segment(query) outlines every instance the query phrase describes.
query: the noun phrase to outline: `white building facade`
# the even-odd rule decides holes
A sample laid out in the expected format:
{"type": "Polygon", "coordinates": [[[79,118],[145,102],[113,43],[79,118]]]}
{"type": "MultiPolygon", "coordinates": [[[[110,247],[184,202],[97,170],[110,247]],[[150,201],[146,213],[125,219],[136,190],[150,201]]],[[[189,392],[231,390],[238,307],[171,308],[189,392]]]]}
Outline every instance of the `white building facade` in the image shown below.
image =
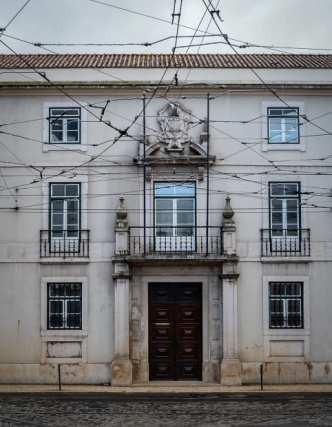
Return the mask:
{"type": "Polygon", "coordinates": [[[197,381],[230,385],[259,383],[261,365],[266,383],[327,383],[332,381],[332,286],[332,152],[331,147],[332,55],[266,55],[0,55],[0,215],[0,383],[56,383],[60,363],[63,382],[119,385],[148,384],[154,381],[197,381]]]}

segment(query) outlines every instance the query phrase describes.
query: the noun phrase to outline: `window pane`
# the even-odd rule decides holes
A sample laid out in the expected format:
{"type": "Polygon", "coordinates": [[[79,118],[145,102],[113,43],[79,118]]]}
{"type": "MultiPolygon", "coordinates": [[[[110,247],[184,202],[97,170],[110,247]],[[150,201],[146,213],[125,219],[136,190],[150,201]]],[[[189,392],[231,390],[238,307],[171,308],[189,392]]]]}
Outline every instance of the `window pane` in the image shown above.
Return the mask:
{"type": "Polygon", "coordinates": [[[78,119],[68,119],[67,122],[67,130],[70,131],[78,131],[79,126],[78,125],[78,119]]]}
{"type": "Polygon", "coordinates": [[[285,183],[284,186],[284,194],[287,195],[292,195],[297,196],[298,194],[298,184],[296,183],[285,183]]]}
{"type": "Polygon", "coordinates": [[[75,314],[80,313],[81,309],[81,305],[79,300],[73,300],[71,301],[67,301],[67,313],[70,314],[75,314]]]}
{"type": "Polygon", "coordinates": [[[67,142],[78,142],[79,140],[79,135],[77,131],[68,131],[67,134],[67,142]]]}
{"type": "Polygon", "coordinates": [[[54,213],[52,215],[52,227],[57,226],[57,227],[62,226],[63,226],[63,219],[64,219],[62,214],[54,213]]]}
{"type": "Polygon", "coordinates": [[[70,328],[80,328],[81,316],[80,314],[68,314],[67,317],[67,327],[70,328]]]}
{"type": "Polygon", "coordinates": [[[64,327],[63,320],[63,315],[61,314],[62,315],[55,314],[51,314],[49,317],[49,327],[52,328],[62,328],[64,327]]]}
{"type": "Polygon", "coordinates": [[[52,117],[55,116],[60,116],[64,117],[69,116],[79,116],[79,108],[51,108],[50,110],[50,114],[52,117]]]}
{"type": "Polygon", "coordinates": [[[180,210],[193,210],[194,208],[194,199],[177,199],[177,209],[180,210]]]}
{"type": "Polygon", "coordinates": [[[65,195],[65,185],[63,184],[52,184],[51,187],[51,195],[55,197],[61,197],[65,195]]]}
{"type": "Polygon", "coordinates": [[[190,182],[189,183],[177,182],[166,182],[164,183],[156,183],[155,186],[155,194],[158,196],[194,196],[195,194],[195,184],[190,182]]]}
{"type": "Polygon", "coordinates": [[[194,213],[192,212],[179,211],[178,213],[177,211],[177,225],[193,225],[194,223],[194,213]]]}
{"type": "Polygon", "coordinates": [[[59,300],[52,300],[54,301],[50,301],[50,305],[49,310],[51,314],[62,314],[63,312],[63,301],[59,300]]]}
{"type": "Polygon", "coordinates": [[[156,209],[157,210],[167,210],[171,211],[173,208],[173,200],[171,199],[156,199],[155,203],[156,209]]]}
{"type": "Polygon", "coordinates": [[[157,211],[156,214],[156,224],[160,224],[171,225],[173,224],[173,213],[171,212],[165,212],[157,211]]]}
{"type": "Polygon", "coordinates": [[[271,191],[271,195],[284,195],[284,184],[280,183],[271,183],[270,186],[271,191]]]}
{"type": "Polygon", "coordinates": [[[64,286],[60,284],[48,284],[49,288],[50,296],[63,296],[64,294],[64,286]]]}
{"type": "Polygon", "coordinates": [[[63,140],[63,132],[61,131],[52,131],[51,134],[51,142],[62,142],[63,140]]]}
{"type": "Polygon", "coordinates": [[[78,196],[79,194],[79,185],[77,184],[66,184],[65,193],[67,197],[74,196],[78,196]]]}
{"type": "Polygon", "coordinates": [[[60,213],[62,214],[64,210],[64,200],[60,199],[61,200],[57,199],[56,200],[52,200],[51,203],[52,212],[55,214],[55,213],[59,214],[60,213]]]}
{"type": "Polygon", "coordinates": [[[282,130],[281,119],[277,118],[271,118],[269,121],[269,142],[278,143],[282,142],[283,140],[283,134],[282,130]]]}

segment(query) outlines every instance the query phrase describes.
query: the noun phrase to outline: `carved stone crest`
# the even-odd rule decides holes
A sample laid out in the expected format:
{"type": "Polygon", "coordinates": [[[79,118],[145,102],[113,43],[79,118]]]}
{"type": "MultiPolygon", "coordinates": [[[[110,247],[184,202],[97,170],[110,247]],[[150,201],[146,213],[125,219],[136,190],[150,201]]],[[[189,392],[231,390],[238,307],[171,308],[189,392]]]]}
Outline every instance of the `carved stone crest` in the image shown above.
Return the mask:
{"type": "Polygon", "coordinates": [[[166,144],[166,150],[169,151],[182,152],[184,148],[183,144],[191,141],[189,134],[189,127],[191,120],[190,112],[185,110],[179,103],[170,102],[158,112],[157,120],[161,131],[159,137],[160,142],[166,144]]]}

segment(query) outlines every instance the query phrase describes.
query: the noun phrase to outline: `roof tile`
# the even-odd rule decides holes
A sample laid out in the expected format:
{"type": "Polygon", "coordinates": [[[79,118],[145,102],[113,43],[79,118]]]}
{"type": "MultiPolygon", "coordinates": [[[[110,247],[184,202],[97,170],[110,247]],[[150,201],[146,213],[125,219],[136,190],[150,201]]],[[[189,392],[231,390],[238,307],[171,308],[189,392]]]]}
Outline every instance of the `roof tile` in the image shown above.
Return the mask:
{"type": "Polygon", "coordinates": [[[285,68],[322,69],[332,69],[332,55],[294,54],[179,54],[174,55],[168,54],[32,54],[8,55],[0,54],[0,69],[52,68],[164,68],[166,67],[173,68],[275,68],[280,69],[285,68]]]}

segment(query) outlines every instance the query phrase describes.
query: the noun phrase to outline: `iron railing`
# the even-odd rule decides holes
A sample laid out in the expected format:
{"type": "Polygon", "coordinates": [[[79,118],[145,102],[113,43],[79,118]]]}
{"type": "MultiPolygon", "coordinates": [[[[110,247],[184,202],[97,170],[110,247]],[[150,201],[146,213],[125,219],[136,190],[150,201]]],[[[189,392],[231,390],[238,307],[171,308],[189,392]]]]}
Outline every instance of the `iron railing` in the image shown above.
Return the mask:
{"type": "Polygon", "coordinates": [[[310,229],[261,229],[261,256],[266,257],[285,257],[310,256],[311,250],[310,233],[310,229]]]}
{"type": "Polygon", "coordinates": [[[40,257],[42,258],[46,257],[63,258],[84,257],[85,258],[89,257],[90,235],[90,230],[79,230],[75,231],[57,230],[56,231],[50,230],[40,230],[40,257]]]}
{"type": "Polygon", "coordinates": [[[129,227],[129,234],[128,254],[137,256],[152,255],[160,255],[164,256],[171,255],[187,256],[191,255],[206,256],[219,256],[223,254],[223,249],[222,228],[215,226],[160,226],[142,227],[129,227]]]}

